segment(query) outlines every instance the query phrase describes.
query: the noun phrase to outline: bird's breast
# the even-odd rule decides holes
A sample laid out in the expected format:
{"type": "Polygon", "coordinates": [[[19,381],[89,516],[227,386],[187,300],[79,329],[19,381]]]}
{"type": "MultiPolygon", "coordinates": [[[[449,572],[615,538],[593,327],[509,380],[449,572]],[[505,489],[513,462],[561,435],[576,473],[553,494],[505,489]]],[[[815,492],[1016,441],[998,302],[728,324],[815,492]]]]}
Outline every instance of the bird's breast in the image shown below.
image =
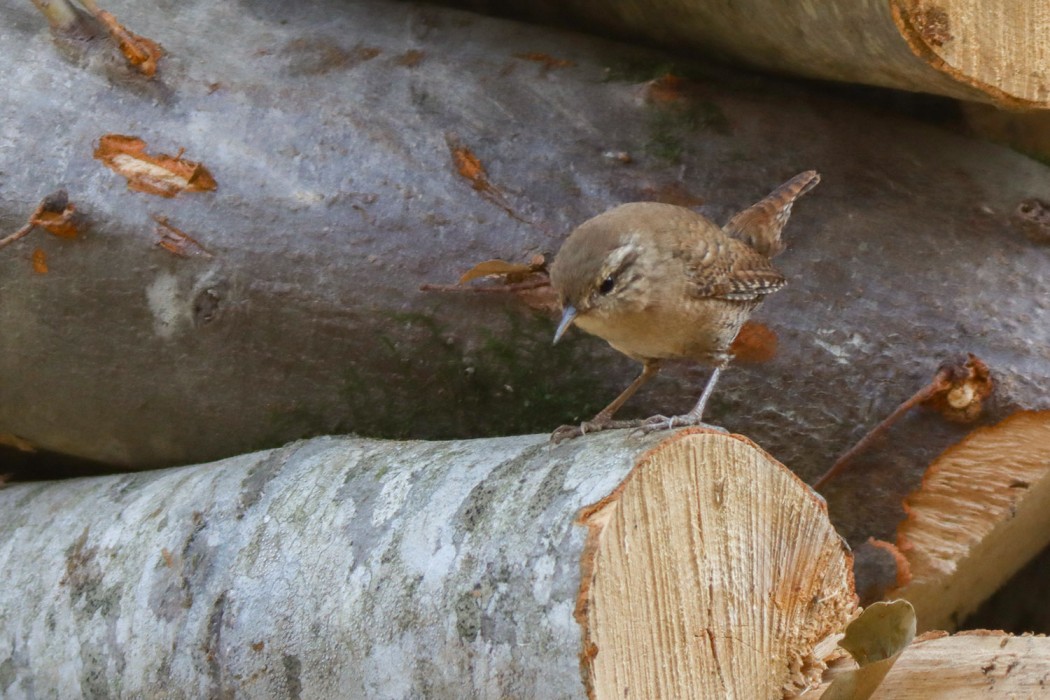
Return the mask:
{"type": "Polygon", "coordinates": [[[637,360],[656,359],[685,359],[715,365],[723,360],[739,330],[757,304],[707,298],[686,301],[671,307],[657,306],[605,316],[587,314],[578,317],[576,324],[583,330],[604,339],[617,350],[637,360]]]}

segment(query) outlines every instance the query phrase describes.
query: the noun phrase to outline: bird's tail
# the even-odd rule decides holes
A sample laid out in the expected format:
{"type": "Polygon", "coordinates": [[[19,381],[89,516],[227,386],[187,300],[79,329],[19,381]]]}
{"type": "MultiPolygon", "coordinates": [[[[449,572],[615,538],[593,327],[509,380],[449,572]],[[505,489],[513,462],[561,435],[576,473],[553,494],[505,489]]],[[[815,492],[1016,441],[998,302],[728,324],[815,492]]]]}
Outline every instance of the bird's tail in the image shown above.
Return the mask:
{"type": "Polygon", "coordinates": [[[789,218],[794,201],[817,185],[820,181],[819,173],[811,170],[799,174],[778,187],[757,203],[733,216],[723,229],[728,235],[745,243],[770,259],[780,253],[785,247],[781,240],[781,233],[789,218]]]}

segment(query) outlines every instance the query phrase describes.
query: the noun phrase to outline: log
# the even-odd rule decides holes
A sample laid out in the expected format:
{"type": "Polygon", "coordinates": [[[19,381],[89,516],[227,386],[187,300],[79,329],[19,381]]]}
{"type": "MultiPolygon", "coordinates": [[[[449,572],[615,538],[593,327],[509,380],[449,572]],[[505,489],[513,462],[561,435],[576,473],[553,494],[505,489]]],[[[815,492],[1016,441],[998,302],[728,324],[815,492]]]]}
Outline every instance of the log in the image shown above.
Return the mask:
{"type": "Polygon", "coordinates": [[[976,630],[949,636],[944,632],[930,633],[918,639],[904,651],[873,695],[871,700],[962,700],[996,698],[1032,698],[1045,696],[1050,675],[1050,640],[1044,636],[1015,636],[996,631],[976,630]]]}
{"type": "MultiPolygon", "coordinates": [[[[1045,195],[1050,169],[1004,149],[809,89],[692,64],[693,80],[666,79],[669,54],[439,8],[373,1],[314,0],[290,9],[261,9],[187,0],[176,14],[121,0],[106,5],[128,27],[165,47],[153,80],[131,73],[92,43],[72,58],[53,43],[43,19],[24,0],[0,0],[5,43],[20,49],[0,53],[0,120],[5,126],[0,157],[0,232],[17,232],[45,196],[63,186],[86,223],[77,239],[63,239],[38,229],[0,251],[0,433],[47,451],[134,469],[208,461],[313,435],[339,433],[431,439],[547,431],[591,416],[627,383],[637,368],[599,341],[574,334],[552,348],[553,319],[503,295],[421,293],[421,283],[450,283],[481,260],[528,261],[535,253],[553,253],[574,225],[620,202],[647,198],[691,204],[721,222],[794,173],[814,167],[823,183],[795,208],[779,263],[790,283],[755,315],[767,328],[769,362],[731,367],[712,400],[708,419],[747,434],[808,479],[819,473],[949,357],[971,350],[989,363],[1000,391],[990,421],[1019,409],[1049,409],[1048,325],[1027,322],[1044,314],[1050,295],[1046,253],[1010,221],[1020,202],[1045,195]],[[140,137],[150,156],[177,155],[207,167],[218,189],[168,198],[128,189],[126,179],[93,157],[106,133],[140,137]]],[[[870,513],[880,503],[898,504],[933,456],[966,433],[934,418],[899,439],[877,490],[854,503],[829,490],[831,507],[866,517],[842,530],[852,541],[891,536],[898,513],[870,513]]],[[[692,404],[707,376],[701,369],[671,368],[625,408],[624,418],[682,412],[692,404]]]]}
{"type": "Polygon", "coordinates": [[[815,685],[836,637],[855,609],[848,550],[829,524],[823,502],[788,470],[743,438],[688,429],[663,440],[606,433],[552,447],[545,435],[449,442],[392,442],[347,438],[319,438],[211,464],[150,472],[11,486],[0,492],[0,618],[0,693],[9,698],[48,696],[283,697],[625,697],[684,697],[718,688],[718,697],[776,698],[815,685]]]}
{"type": "Polygon", "coordinates": [[[927,470],[920,489],[908,497],[906,504],[907,519],[899,526],[895,546],[906,563],[907,574],[903,585],[890,592],[887,597],[904,597],[915,606],[919,630],[955,630],[976,608],[1050,542],[1050,422],[1044,414],[1020,413],[995,426],[979,429],[941,455],[927,470]]]}
{"type": "MultiPolygon", "coordinates": [[[[935,4],[906,0],[847,0],[781,3],[770,0],[740,0],[730,3],[707,0],[668,0],[656,3],[627,0],[612,2],[530,0],[510,4],[516,14],[654,41],[697,50],[774,72],[931,93],[1018,109],[1050,108],[1050,12],[1043,3],[1002,3],[991,0],[943,0],[935,4]]],[[[462,0],[458,5],[507,13],[507,3],[488,0],[462,0]]]]}

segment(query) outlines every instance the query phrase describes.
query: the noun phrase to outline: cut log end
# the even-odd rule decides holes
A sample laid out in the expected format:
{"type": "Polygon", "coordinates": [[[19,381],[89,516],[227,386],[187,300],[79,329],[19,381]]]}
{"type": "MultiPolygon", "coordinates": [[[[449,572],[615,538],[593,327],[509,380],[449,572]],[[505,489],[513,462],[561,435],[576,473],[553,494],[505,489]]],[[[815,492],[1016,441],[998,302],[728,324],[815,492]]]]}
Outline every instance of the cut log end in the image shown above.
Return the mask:
{"type": "MultiPolygon", "coordinates": [[[[902,698],[941,698],[955,700],[965,700],[981,698],[1026,698],[1045,697],[1048,677],[1050,673],[1050,639],[1040,636],[1015,636],[996,631],[978,630],[949,636],[945,632],[928,633],[917,638],[902,654],[873,695],[871,700],[890,700],[902,698]]],[[[825,697],[816,693],[813,698],[825,697]]]]}
{"type": "Polygon", "coordinates": [[[1045,108],[1050,102],[1050,83],[1047,79],[1048,60],[1045,40],[1050,33],[1050,12],[1043,3],[1000,3],[969,0],[943,0],[935,4],[914,2],[910,0],[893,0],[891,7],[894,22],[910,48],[916,56],[961,85],[973,89],[977,97],[1001,107],[1017,109],[1045,108]]]}
{"type": "Polygon", "coordinates": [[[654,697],[777,697],[794,695],[818,683],[828,657],[839,654],[834,640],[856,610],[851,553],[829,523],[824,502],[787,469],[743,438],[685,430],[647,453],[613,494],[582,512],[580,519],[590,530],[583,556],[583,577],[576,615],[583,630],[582,672],[591,698],[654,697]]]}
{"type": "Polygon", "coordinates": [[[938,458],[927,470],[921,488],[906,500],[907,519],[898,528],[897,548],[907,559],[910,570],[910,582],[890,594],[910,600],[916,608],[920,630],[952,629],[1050,541],[1050,411],[1032,412],[1019,412],[994,426],[978,429],[938,458]]]}

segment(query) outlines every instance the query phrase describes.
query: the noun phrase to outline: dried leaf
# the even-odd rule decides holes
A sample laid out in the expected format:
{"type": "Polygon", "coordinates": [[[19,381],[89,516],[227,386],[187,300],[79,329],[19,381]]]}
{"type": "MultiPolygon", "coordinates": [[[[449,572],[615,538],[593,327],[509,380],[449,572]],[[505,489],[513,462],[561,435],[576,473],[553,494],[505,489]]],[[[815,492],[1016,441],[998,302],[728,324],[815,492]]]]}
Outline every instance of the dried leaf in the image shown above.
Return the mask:
{"type": "Polygon", "coordinates": [[[467,147],[459,142],[454,135],[446,134],[446,142],[450,151],[455,169],[459,175],[471,182],[471,187],[489,201],[502,209],[510,216],[524,223],[528,223],[526,219],[517,214],[510,205],[503,191],[490,182],[484,166],[478,157],[467,147]]]}
{"type": "Polygon", "coordinates": [[[761,363],[769,361],[776,355],[778,348],[778,338],[775,332],[763,324],[748,320],[743,326],[731,345],[730,352],[737,361],[745,363],[761,363]]]}
{"type": "Polygon", "coordinates": [[[487,178],[487,174],[480,160],[465,146],[449,146],[457,172],[462,176],[470,181],[474,189],[480,191],[488,191],[493,189],[487,178]]]}
{"type": "Polygon", "coordinates": [[[55,235],[66,238],[73,238],[78,234],[81,217],[76,211],[75,206],[68,200],[68,196],[65,190],[58,190],[43,198],[29,218],[28,223],[15,232],[0,240],[0,248],[10,244],[26,236],[36,227],[41,227],[55,235]]]}
{"type": "Polygon", "coordinates": [[[117,43],[121,52],[129,63],[145,76],[151,78],[156,74],[158,61],[165,54],[161,46],[151,40],[133,33],[120,24],[112,14],[103,10],[97,10],[94,14],[106,27],[111,36],[117,43]]]}
{"type": "Polygon", "coordinates": [[[543,255],[534,255],[527,264],[521,263],[511,263],[501,260],[490,260],[479,263],[463,274],[456,285],[425,284],[420,287],[420,291],[506,293],[513,293],[530,308],[556,313],[560,308],[560,303],[550,284],[546,268],[546,261],[543,255]],[[465,286],[468,282],[485,277],[501,278],[493,284],[465,286]]]}
{"type": "MultiPolygon", "coordinates": [[[[66,215],[66,213],[42,212],[39,217],[35,217],[29,221],[34,225],[43,228],[54,235],[65,238],[74,238],[78,234],[76,223],[71,217],[66,215]]],[[[72,214],[73,210],[72,204],[68,213],[72,214]]]]}
{"type": "Polygon", "coordinates": [[[878,602],[870,606],[847,627],[845,636],[838,644],[851,654],[860,667],[837,676],[821,697],[823,700],[864,700],[872,695],[903,651],[914,640],[916,629],[916,618],[914,608],[907,600],[896,600],[891,602],[878,602]]]}
{"type": "Polygon", "coordinates": [[[29,219],[29,224],[43,228],[54,235],[64,238],[75,238],[79,232],[78,228],[80,221],[76,211],[75,205],[68,200],[68,193],[64,190],[58,190],[43,199],[37,209],[29,219]]]}
{"type": "Polygon", "coordinates": [[[211,258],[212,254],[200,243],[188,234],[171,224],[166,217],[155,215],[152,217],[158,225],[156,231],[158,236],[157,245],[167,251],[181,257],[194,257],[194,256],[211,258]]]}
{"type": "Polygon", "coordinates": [[[142,139],[132,136],[110,134],[102,136],[94,153],[94,157],[119,174],[128,179],[128,188],[171,198],[182,192],[199,192],[216,190],[217,184],[207,168],[200,163],[182,158],[181,153],[175,156],[163,154],[153,155],[146,153],[146,144],[142,139]]]}
{"type": "Polygon", "coordinates": [[[38,248],[33,251],[32,258],[33,271],[38,274],[47,274],[49,270],[48,269],[46,252],[43,250],[38,248]]]}
{"type": "Polygon", "coordinates": [[[537,270],[532,264],[510,263],[502,260],[494,259],[476,264],[460,277],[459,284],[464,284],[478,278],[496,275],[506,275],[511,282],[511,276],[518,275],[518,282],[526,275],[537,270]]]}

